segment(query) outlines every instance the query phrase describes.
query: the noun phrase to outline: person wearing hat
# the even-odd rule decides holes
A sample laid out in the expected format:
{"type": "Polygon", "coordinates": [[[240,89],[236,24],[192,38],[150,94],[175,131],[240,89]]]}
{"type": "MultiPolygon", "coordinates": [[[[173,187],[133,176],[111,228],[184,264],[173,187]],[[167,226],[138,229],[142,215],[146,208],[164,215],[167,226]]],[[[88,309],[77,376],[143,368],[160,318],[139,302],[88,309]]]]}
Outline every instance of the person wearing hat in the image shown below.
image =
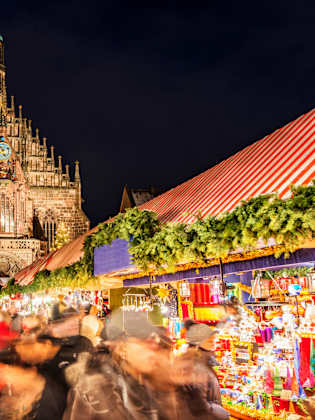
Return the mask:
{"type": "MultiPolygon", "coordinates": [[[[15,343],[15,352],[18,357],[19,364],[25,367],[31,367],[36,369],[44,383],[43,389],[32,412],[32,419],[39,420],[62,420],[63,414],[66,407],[66,399],[69,388],[66,382],[64,375],[65,367],[75,363],[80,353],[92,351],[92,343],[85,337],[79,335],[79,314],[70,309],[67,314],[64,310],[64,314],[57,320],[49,325],[44,331],[39,331],[39,334],[23,335],[21,340],[15,343]]],[[[33,324],[28,325],[33,328],[33,324]]]]}
{"type": "Polygon", "coordinates": [[[92,342],[93,346],[97,346],[101,343],[101,339],[100,334],[104,326],[102,321],[97,317],[98,310],[96,306],[91,306],[90,311],[89,309],[89,314],[84,316],[81,321],[80,330],[80,335],[86,337],[92,342]]]}
{"type": "Polygon", "coordinates": [[[65,371],[71,386],[67,406],[63,420],[133,420],[225,420],[229,417],[216,417],[214,405],[209,404],[200,390],[200,384],[208,378],[206,369],[202,363],[197,364],[192,356],[183,361],[174,362],[171,351],[171,343],[165,336],[165,330],[156,327],[151,324],[143,313],[133,313],[125,314],[120,311],[112,314],[101,335],[109,349],[109,354],[93,355],[89,358],[80,358],[77,364],[70,367],[65,371]],[[186,374],[182,374],[185,369],[186,374]]]}
{"type": "Polygon", "coordinates": [[[206,324],[198,323],[189,319],[185,321],[184,326],[186,330],[186,340],[190,348],[194,348],[199,354],[206,364],[210,366],[217,366],[218,364],[214,354],[213,350],[215,346],[215,338],[218,331],[216,329],[212,329],[208,326],[206,324]]]}
{"type": "Polygon", "coordinates": [[[186,357],[195,359],[196,370],[201,369],[202,373],[202,366],[206,367],[208,376],[207,384],[197,385],[193,385],[186,389],[192,401],[196,400],[196,394],[200,394],[203,396],[203,400],[208,404],[212,420],[227,420],[230,418],[229,414],[222,406],[220,387],[218,379],[213,367],[218,365],[213,352],[217,330],[213,330],[205,324],[196,322],[191,320],[185,320],[186,335],[186,339],[190,347],[185,356],[186,357]]]}
{"type": "Polygon", "coordinates": [[[140,312],[127,315],[118,310],[114,312],[102,331],[101,335],[109,350],[109,354],[94,354],[89,357],[80,357],[77,363],[66,369],[66,375],[71,388],[68,397],[67,407],[63,420],[122,420],[158,420],[151,396],[147,388],[142,382],[144,376],[150,375],[155,366],[157,355],[151,337],[155,329],[140,312]]]}

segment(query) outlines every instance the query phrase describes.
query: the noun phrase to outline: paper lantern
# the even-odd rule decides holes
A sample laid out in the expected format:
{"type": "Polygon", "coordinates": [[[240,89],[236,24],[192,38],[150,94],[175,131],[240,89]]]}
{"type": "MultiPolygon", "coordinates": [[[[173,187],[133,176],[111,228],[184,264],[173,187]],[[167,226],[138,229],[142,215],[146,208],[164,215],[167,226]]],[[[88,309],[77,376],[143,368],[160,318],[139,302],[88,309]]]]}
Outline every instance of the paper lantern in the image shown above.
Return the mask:
{"type": "Polygon", "coordinates": [[[190,284],[187,282],[185,281],[180,283],[179,292],[181,297],[190,297],[191,293],[190,288],[190,284]]]}

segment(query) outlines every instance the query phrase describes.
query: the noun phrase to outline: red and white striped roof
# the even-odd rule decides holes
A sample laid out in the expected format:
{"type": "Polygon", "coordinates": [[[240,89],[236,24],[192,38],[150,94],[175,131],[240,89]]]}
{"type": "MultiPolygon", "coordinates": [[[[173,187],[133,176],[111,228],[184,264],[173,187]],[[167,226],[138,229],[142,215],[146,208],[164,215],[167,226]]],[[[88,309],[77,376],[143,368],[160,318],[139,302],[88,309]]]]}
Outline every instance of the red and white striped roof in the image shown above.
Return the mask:
{"type": "Polygon", "coordinates": [[[190,223],[195,220],[195,216],[200,212],[202,216],[216,215],[233,210],[242,200],[246,200],[254,196],[268,193],[277,192],[281,198],[287,198],[290,194],[290,185],[308,185],[315,176],[315,108],[313,110],[242,150],[234,155],[195,177],[142,205],[140,208],[156,212],[163,223],[170,222],[179,222],[190,223]]]}
{"type": "Polygon", "coordinates": [[[36,274],[40,271],[47,270],[52,271],[59,268],[65,267],[74,263],[80,260],[83,255],[83,247],[85,238],[97,230],[97,226],[65,245],[61,248],[55,251],[53,251],[41,258],[40,258],[14,275],[16,283],[24,286],[32,282],[36,274]]]}
{"type": "Polygon", "coordinates": [[[52,252],[38,259],[34,262],[17,273],[16,273],[14,277],[17,284],[18,283],[22,286],[26,285],[32,282],[33,279],[37,272],[44,270],[54,254],[54,252],[52,252]]]}

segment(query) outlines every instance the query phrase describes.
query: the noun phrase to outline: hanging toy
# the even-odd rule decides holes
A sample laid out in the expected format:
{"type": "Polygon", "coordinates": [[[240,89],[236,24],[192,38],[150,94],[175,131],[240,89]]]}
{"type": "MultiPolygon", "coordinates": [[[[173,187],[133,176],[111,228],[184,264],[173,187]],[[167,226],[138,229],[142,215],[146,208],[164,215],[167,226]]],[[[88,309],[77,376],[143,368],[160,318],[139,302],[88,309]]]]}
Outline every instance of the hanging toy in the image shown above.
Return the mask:
{"type": "Polygon", "coordinates": [[[267,369],[265,377],[265,392],[268,393],[273,393],[274,387],[274,383],[270,369],[267,369]]]}
{"type": "Polygon", "coordinates": [[[261,396],[258,392],[257,394],[256,401],[256,409],[259,410],[263,408],[263,404],[262,401],[261,396]]]}

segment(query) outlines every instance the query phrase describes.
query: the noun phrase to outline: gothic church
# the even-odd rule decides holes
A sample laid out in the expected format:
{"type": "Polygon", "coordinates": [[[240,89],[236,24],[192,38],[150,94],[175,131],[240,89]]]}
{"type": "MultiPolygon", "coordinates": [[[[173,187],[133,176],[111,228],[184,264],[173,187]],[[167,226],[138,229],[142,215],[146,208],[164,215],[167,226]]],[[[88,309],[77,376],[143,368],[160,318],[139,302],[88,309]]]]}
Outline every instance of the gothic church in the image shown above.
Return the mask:
{"type": "Polygon", "coordinates": [[[23,118],[22,106],[19,106],[17,115],[14,103],[14,97],[11,97],[10,107],[7,100],[5,76],[6,72],[4,60],[4,41],[0,35],[0,279],[4,281],[48,251],[53,247],[55,235],[58,224],[63,222],[67,227],[72,240],[89,229],[89,221],[81,207],[81,184],[79,170],[79,162],[75,161],[75,172],[74,179],[70,180],[69,165],[65,165],[64,171],[61,156],[55,162],[54,149],[52,145],[48,151],[45,137],[40,139],[38,129],[33,133],[30,120],[23,118]]]}

